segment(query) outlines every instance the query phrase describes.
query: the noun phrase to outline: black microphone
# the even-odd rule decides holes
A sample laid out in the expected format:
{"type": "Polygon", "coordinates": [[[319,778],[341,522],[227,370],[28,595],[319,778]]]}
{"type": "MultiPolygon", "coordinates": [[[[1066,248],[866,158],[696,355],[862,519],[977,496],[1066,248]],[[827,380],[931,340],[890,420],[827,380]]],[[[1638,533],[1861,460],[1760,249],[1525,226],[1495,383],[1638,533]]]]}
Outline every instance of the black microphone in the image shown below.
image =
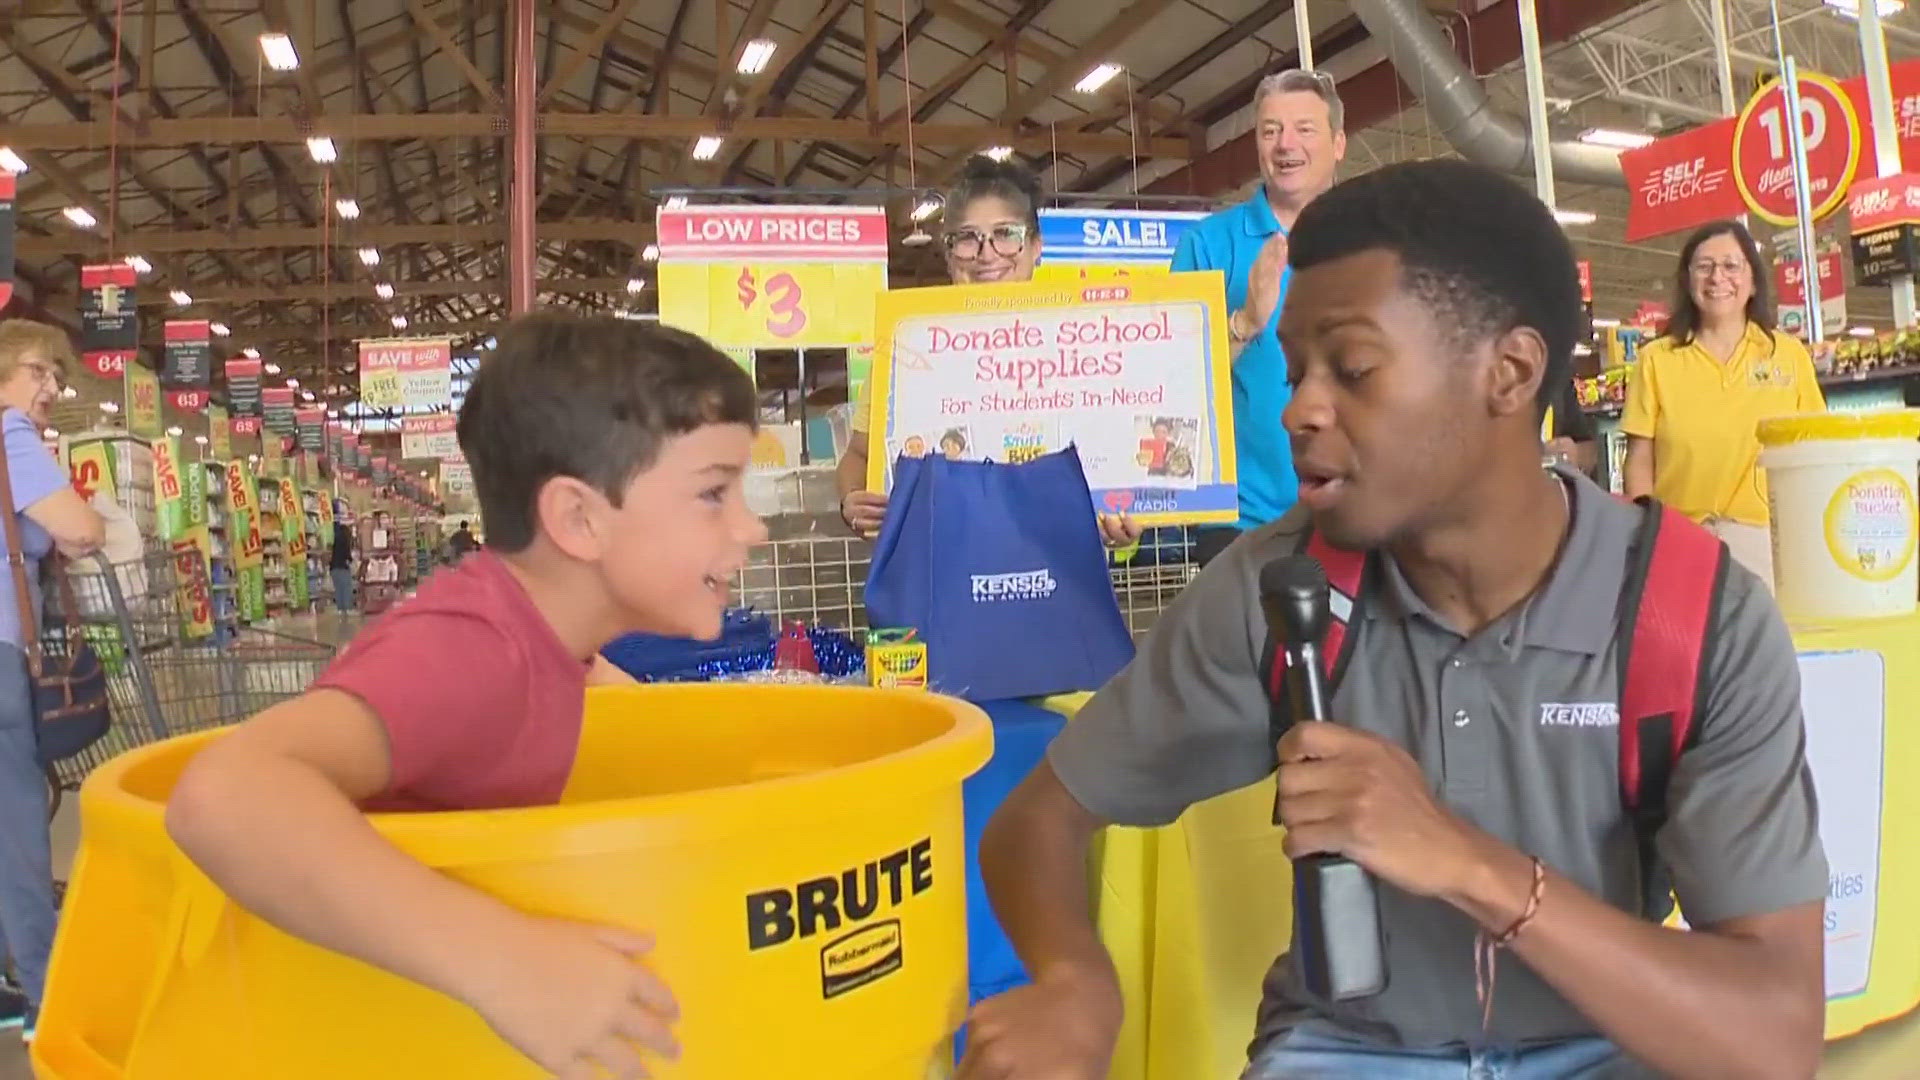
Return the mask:
{"type": "MultiPolygon", "coordinates": [[[[1293,859],[1295,933],[1292,951],[1308,992],[1325,1000],[1353,1000],[1379,994],[1387,985],[1385,953],[1375,881],[1359,864],[1339,855],[1313,854],[1293,859]]],[[[1268,561],[1260,573],[1260,598],[1270,634],[1282,647],[1274,662],[1286,664],[1282,677],[1284,694],[1270,696],[1271,730],[1280,731],[1293,722],[1329,720],[1323,644],[1330,621],[1330,587],[1323,567],[1309,555],[1295,554],[1268,561]]],[[[1277,796],[1273,822],[1281,824],[1277,796]]]]}

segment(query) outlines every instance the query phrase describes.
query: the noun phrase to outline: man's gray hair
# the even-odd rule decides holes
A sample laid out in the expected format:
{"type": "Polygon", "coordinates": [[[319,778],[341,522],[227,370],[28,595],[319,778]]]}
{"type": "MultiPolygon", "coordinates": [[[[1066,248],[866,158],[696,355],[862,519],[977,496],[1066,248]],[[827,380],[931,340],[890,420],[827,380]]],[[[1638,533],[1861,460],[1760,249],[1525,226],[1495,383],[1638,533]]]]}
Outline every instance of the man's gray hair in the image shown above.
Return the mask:
{"type": "Polygon", "coordinates": [[[1328,106],[1332,131],[1344,131],[1344,107],[1331,76],[1318,70],[1302,69],[1288,69],[1271,74],[1263,78],[1255,91],[1253,102],[1256,112],[1263,99],[1272,94],[1290,92],[1306,92],[1319,96],[1328,106]]]}

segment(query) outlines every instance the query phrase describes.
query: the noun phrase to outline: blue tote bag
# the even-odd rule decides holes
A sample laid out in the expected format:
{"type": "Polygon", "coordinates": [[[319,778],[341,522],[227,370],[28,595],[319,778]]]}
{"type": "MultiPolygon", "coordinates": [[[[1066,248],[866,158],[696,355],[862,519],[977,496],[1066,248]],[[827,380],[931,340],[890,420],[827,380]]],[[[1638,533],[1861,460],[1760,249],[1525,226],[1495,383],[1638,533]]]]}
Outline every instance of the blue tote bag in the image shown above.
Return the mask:
{"type": "Polygon", "coordinates": [[[1107,572],[1107,558],[1094,519],[1091,496],[1077,451],[1071,447],[1018,465],[902,458],[895,465],[895,485],[867,579],[866,602],[872,626],[916,628],[927,643],[931,685],[937,691],[983,701],[1099,688],[1132,658],[1134,649],[1107,572]]]}

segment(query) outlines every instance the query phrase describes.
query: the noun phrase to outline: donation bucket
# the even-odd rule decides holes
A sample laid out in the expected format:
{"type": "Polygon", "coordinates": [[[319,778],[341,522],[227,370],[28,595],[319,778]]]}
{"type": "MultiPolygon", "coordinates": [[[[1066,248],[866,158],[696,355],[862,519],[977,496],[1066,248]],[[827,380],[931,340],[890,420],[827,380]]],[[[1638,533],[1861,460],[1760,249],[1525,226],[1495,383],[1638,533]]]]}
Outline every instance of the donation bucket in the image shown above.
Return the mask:
{"type": "Polygon", "coordinates": [[[1791,621],[1828,620],[1907,615],[1920,603],[1920,580],[1915,557],[1920,528],[1915,499],[1916,467],[1920,465],[1920,409],[1856,413],[1822,413],[1770,418],[1758,424],[1762,466],[1767,469],[1776,591],[1779,607],[1791,621]]]}
{"type": "MultiPolygon", "coordinates": [[[[989,758],[992,736],[986,716],[972,705],[921,691],[689,684],[590,690],[578,759],[561,804],[533,809],[371,816],[378,831],[425,864],[529,912],[649,932],[658,943],[644,961],[670,985],[681,1005],[679,1062],[648,1062],[655,1078],[715,1080],[773,1077],[831,1080],[921,1080],[947,1076],[967,994],[961,781],[989,758]]],[[[32,1059],[42,1080],[525,1080],[544,1075],[455,1000],[284,935],[238,908],[187,861],[163,831],[164,801],[188,760],[216,734],[187,736],[125,754],[93,774],[80,794],[84,828],[32,1059]]]]}

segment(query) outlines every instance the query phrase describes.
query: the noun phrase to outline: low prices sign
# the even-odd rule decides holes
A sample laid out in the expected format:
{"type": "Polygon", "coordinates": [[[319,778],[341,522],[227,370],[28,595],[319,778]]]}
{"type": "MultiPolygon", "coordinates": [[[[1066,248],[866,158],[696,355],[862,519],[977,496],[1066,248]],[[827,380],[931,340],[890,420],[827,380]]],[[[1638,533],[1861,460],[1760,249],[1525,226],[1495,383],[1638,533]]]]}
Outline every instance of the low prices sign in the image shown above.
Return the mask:
{"type": "Polygon", "coordinates": [[[449,339],[369,339],[358,342],[362,405],[372,408],[445,408],[451,404],[451,348],[449,339]]]}
{"type": "Polygon", "coordinates": [[[1098,512],[1129,512],[1146,525],[1234,521],[1238,512],[1224,285],[1220,272],[1185,273],[1089,285],[1050,283],[927,288],[885,293],[877,301],[872,397],[879,411],[870,436],[870,488],[887,490],[896,459],[941,454],[952,460],[1024,461],[1074,444],[1082,459],[1098,512]]]}
{"type": "Polygon", "coordinates": [[[887,288],[887,225],[883,207],[711,206],[659,210],[658,219],[660,313],[662,321],[702,335],[717,346],[739,348],[851,347],[869,340],[872,330],[872,298],[887,288]]]}
{"type": "Polygon", "coordinates": [[[1913,274],[1920,264],[1920,175],[1905,173],[1857,182],[1849,194],[1849,225],[1851,254],[1856,273],[1862,284],[1883,285],[1895,279],[1913,274]]]}
{"type": "Polygon", "coordinates": [[[461,456],[457,438],[457,419],[452,412],[441,412],[420,416],[402,417],[402,459],[447,459],[461,456]]]}

